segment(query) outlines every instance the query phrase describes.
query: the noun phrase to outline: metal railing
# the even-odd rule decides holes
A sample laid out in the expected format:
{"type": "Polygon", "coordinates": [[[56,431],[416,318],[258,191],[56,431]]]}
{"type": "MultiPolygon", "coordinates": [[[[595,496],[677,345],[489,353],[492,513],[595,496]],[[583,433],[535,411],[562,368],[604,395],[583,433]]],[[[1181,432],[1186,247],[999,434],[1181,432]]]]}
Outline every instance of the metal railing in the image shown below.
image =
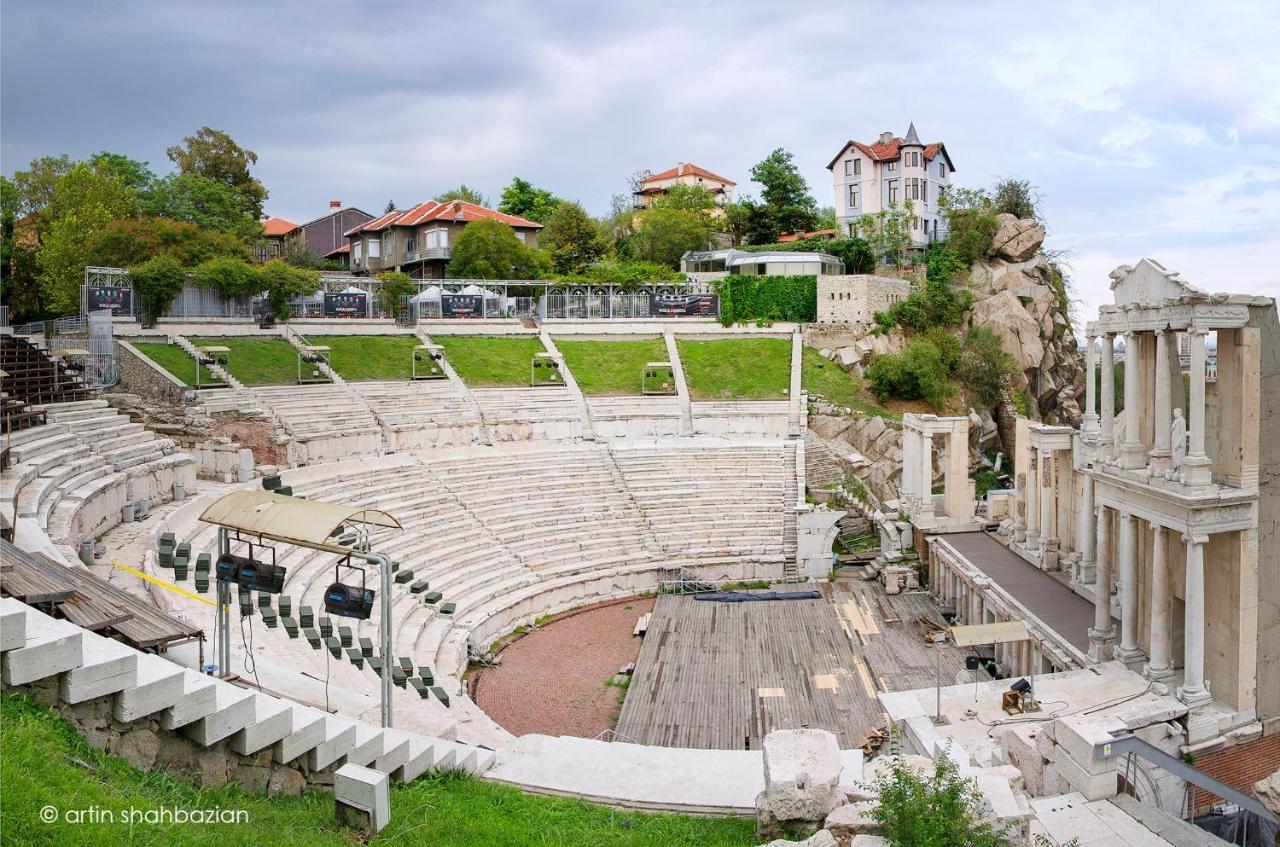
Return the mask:
{"type": "Polygon", "coordinates": [[[413,261],[439,259],[448,260],[451,256],[451,246],[439,246],[437,247],[428,247],[406,252],[405,261],[413,261]]]}
{"type": "Polygon", "coordinates": [[[12,334],[16,336],[34,336],[53,337],[58,335],[83,333],[87,331],[87,321],[85,316],[70,316],[52,320],[35,322],[19,325],[12,328],[12,334]]]}

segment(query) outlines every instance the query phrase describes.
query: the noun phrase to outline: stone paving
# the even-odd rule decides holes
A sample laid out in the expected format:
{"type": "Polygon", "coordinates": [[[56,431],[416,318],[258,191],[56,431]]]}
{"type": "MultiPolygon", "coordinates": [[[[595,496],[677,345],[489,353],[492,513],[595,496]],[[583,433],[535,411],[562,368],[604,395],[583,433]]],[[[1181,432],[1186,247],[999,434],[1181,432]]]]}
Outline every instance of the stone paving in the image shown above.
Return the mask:
{"type": "Polygon", "coordinates": [[[500,653],[501,666],[481,671],[475,687],[475,702],[504,728],[517,736],[532,733],[592,738],[613,727],[620,708],[619,689],[605,684],[623,666],[636,660],[642,641],[631,634],[639,617],[653,608],[653,599],[635,598],[579,612],[537,629],[514,641],[500,653]]]}

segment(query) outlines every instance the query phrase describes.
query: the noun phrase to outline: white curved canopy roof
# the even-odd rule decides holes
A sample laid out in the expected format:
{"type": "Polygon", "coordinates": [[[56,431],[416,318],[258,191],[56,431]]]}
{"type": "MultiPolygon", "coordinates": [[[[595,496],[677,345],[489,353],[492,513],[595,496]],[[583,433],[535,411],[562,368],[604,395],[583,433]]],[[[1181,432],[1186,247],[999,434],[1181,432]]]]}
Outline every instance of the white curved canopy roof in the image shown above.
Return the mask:
{"type": "Polygon", "coordinates": [[[359,508],[337,503],[315,501],[278,494],[263,490],[233,491],[211,504],[200,516],[200,521],[254,535],[267,536],[297,544],[333,546],[329,539],[346,523],[357,523],[397,529],[402,528],[396,518],[384,511],[359,508]]]}

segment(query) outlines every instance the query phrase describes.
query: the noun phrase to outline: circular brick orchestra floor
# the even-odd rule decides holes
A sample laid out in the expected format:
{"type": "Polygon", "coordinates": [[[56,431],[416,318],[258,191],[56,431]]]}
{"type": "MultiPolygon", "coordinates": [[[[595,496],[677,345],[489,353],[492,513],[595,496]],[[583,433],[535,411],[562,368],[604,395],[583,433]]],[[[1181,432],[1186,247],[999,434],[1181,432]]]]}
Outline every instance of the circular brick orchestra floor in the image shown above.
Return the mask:
{"type": "Polygon", "coordinates": [[[653,609],[653,598],[635,598],[581,610],[536,629],[511,642],[500,654],[501,666],[480,670],[473,694],[477,704],[504,728],[517,736],[532,733],[592,738],[613,727],[620,710],[619,689],[605,684],[623,666],[636,660],[642,639],[631,635],[639,616],[653,609]]]}

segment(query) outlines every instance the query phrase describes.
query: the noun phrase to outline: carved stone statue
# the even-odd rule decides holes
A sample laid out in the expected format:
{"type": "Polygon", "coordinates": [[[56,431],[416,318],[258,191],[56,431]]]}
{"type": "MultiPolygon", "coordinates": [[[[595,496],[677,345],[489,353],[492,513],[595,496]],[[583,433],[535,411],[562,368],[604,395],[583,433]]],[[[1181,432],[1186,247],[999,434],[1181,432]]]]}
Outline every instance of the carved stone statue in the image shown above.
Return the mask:
{"type": "Polygon", "coordinates": [[[1174,409],[1174,414],[1171,429],[1171,439],[1170,439],[1172,459],[1174,467],[1180,466],[1187,453],[1187,427],[1182,408],[1174,409]]]}

